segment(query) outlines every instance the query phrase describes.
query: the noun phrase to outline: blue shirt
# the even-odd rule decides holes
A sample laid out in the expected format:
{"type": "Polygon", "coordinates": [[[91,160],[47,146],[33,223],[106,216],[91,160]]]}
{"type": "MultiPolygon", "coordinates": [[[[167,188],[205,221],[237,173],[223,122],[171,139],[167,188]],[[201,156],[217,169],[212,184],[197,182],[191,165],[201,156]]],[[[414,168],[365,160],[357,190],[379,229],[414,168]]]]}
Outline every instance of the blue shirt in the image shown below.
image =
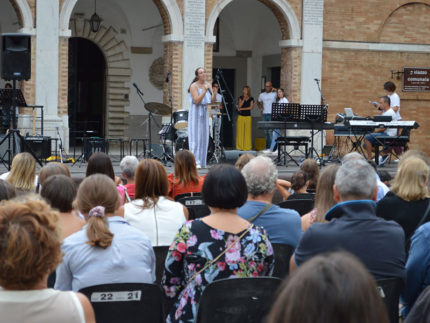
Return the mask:
{"type": "Polygon", "coordinates": [[[409,312],[420,294],[426,287],[430,285],[430,223],[425,223],[417,229],[411,239],[411,245],[406,266],[406,285],[401,296],[401,300],[405,306],[402,313],[405,317],[409,312]]]}
{"type": "MultiPolygon", "coordinates": [[[[289,245],[295,248],[300,240],[302,232],[301,229],[301,221],[299,213],[297,211],[289,209],[283,209],[276,205],[273,205],[257,218],[253,223],[257,225],[265,228],[269,236],[270,243],[276,243],[289,245]]],[[[252,217],[258,214],[267,204],[263,202],[255,201],[247,201],[238,211],[239,216],[247,220],[252,217]]]]}
{"type": "Polygon", "coordinates": [[[64,254],[63,262],[58,267],[56,273],[56,278],[55,289],[79,291],[81,289],[90,286],[102,284],[121,283],[153,283],[155,280],[155,256],[150,242],[142,232],[129,225],[129,223],[121,217],[115,216],[113,217],[108,217],[109,229],[114,235],[111,246],[105,249],[91,246],[87,243],[86,225],[79,231],[71,235],[65,239],[62,246],[62,250],[64,254]]]}

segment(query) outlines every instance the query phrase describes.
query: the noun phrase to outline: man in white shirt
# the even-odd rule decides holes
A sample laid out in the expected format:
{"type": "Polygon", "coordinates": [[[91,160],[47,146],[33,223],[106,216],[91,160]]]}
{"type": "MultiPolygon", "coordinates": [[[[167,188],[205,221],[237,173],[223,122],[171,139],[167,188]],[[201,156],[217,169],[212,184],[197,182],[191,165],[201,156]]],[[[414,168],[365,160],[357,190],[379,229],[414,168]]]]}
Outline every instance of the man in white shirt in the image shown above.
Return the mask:
{"type": "Polygon", "coordinates": [[[400,114],[400,98],[396,92],[395,93],[396,88],[395,84],[393,82],[389,81],[384,84],[384,89],[386,93],[386,94],[390,99],[390,106],[394,111],[396,114],[396,120],[398,121],[402,120],[402,118],[400,114]]]}
{"type": "MultiPolygon", "coordinates": [[[[397,136],[397,128],[377,128],[374,133],[368,134],[365,136],[364,147],[366,151],[367,157],[369,159],[371,159],[372,152],[372,148],[374,147],[377,142],[377,136],[397,136]]],[[[379,107],[382,111],[382,116],[392,116],[392,121],[396,121],[396,114],[390,106],[390,98],[387,96],[381,96],[379,99],[379,107]]]]}
{"type": "MultiPolygon", "coordinates": [[[[258,108],[262,111],[263,115],[263,121],[271,121],[272,105],[276,100],[277,94],[276,89],[273,88],[271,82],[265,82],[265,91],[260,94],[257,102],[258,108]]],[[[266,142],[266,149],[269,149],[272,141],[272,130],[265,130],[266,142]]]]}

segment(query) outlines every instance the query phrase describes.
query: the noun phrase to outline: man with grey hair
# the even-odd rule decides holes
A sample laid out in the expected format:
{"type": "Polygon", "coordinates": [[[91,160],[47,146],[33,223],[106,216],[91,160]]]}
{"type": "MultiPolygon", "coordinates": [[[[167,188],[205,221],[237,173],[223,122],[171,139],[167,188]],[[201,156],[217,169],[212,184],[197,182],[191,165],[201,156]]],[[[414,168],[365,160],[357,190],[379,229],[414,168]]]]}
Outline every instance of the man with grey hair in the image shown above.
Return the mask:
{"type": "Polygon", "coordinates": [[[241,171],[246,181],[248,190],[248,200],[238,211],[239,216],[248,220],[254,217],[254,223],[265,228],[269,236],[271,243],[277,243],[289,245],[295,248],[299,241],[302,233],[300,216],[295,210],[287,209],[283,209],[276,205],[271,204],[275,189],[278,173],[276,167],[270,158],[262,156],[258,156],[247,163],[241,171]]]}
{"type": "Polygon", "coordinates": [[[294,268],[296,264],[300,265],[315,255],[334,250],[343,249],[357,256],[374,276],[377,279],[396,277],[405,279],[405,239],[403,229],[393,221],[386,221],[376,216],[376,197],[377,193],[376,174],[373,168],[364,159],[356,159],[345,162],[338,170],[333,188],[334,200],[339,203],[329,210],[325,216],[326,223],[314,223],[304,234],[290,262],[290,267],[294,268]]]}
{"type": "MultiPolygon", "coordinates": [[[[377,202],[383,198],[390,190],[386,184],[381,181],[379,176],[376,172],[377,185],[378,189],[377,196],[377,202]]],[[[351,152],[344,156],[342,160],[342,164],[346,163],[346,162],[360,159],[365,160],[366,160],[363,156],[356,152],[351,152]]],[[[368,162],[371,163],[371,161],[368,162]]]]}
{"type": "Polygon", "coordinates": [[[127,184],[123,185],[126,187],[127,191],[128,194],[131,199],[134,199],[135,193],[135,179],[134,179],[137,166],[139,162],[137,158],[134,156],[126,156],[121,160],[120,164],[120,168],[123,178],[125,178],[127,182],[127,184]]]}

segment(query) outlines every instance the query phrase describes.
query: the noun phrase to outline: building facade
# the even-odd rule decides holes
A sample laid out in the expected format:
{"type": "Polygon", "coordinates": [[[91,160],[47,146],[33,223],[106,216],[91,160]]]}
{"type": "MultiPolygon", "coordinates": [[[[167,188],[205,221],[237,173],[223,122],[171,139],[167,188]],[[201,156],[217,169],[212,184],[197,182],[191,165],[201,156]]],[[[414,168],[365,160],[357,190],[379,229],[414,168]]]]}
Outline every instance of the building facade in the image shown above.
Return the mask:
{"type": "MultiPolygon", "coordinates": [[[[384,94],[383,85],[386,81],[394,81],[401,99],[401,113],[404,120],[417,120],[421,127],[412,132],[410,147],[430,152],[427,142],[430,138],[430,94],[426,92],[403,92],[401,81],[394,72],[401,72],[404,67],[430,67],[430,1],[381,0],[353,1],[330,0],[102,0],[95,5],[94,0],[5,0],[0,3],[0,32],[20,32],[32,35],[32,78],[20,84],[28,103],[44,105],[45,133],[56,137],[56,126],[61,129],[60,134],[67,142],[84,129],[96,129],[97,135],[110,138],[125,137],[145,137],[147,112],[132,83],[142,88],[144,102],[163,102],[168,105],[171,95],[173,110],[187,109],[189,105],[187,90],[197,67],[204,66],[212,80],[218,69],[222,69],[233,97],[237,99],[244,85],[249,85],[256,99],[266,79],[285,89],[291,102],[320,104],[321,98],[315,79],[321,80],[321,88],[329,106],[328,120],[332,121],[346,107],[352,107],[355,113],[365,116],[376,114],[369,102],[384,94]],[[90,30],[89,19],[95,10],[102,19],[101,28],[95,33],[90,30]],[[169,84],[164,81],[169,72],[171,76],[169,84]]],[[[20,111],[19,127],[25,131],[30,128],[32,116],[25,109],[20,111]]],[[[261,115],[254,109],[254,137],[262,137],[261,131],[256,130],[256,122],[261,115]]],[[[327,142],[333,142],[333,134],[327,132],[327,142]]],[[[160,123],[167,121],[155,118],[160,123]]]]}

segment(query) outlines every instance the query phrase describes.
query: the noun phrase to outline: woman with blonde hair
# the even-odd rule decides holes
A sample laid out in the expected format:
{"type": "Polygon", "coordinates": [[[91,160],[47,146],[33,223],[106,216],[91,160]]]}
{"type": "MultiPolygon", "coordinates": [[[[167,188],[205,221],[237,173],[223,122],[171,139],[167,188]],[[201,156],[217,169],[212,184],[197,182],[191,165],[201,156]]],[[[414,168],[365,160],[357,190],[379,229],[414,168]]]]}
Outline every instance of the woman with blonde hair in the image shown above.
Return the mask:
{"type": "Polygon", "coordinates": [[[169,174],[168,178],[170,186],[168,194],[171,198],[175,199],[178,195],[186,193],[190,193],[201,192],[204,180],[204,176],[200,177],[197,172],[196,164],[194,156],[190,151],[186,150],[181,150],[176,153],[174,163],[174,174],[169,174]]]}
{"type": "Polygon", "coordinates": [[[386,194],[385,197],[378,202],[376,212],[377,216],[381,217],[387,220],[393,220],[399,224],[403,229],[405,233],[406,245],[408,249],[410,239],[418,225],[430,220],[430,215],[422,222],[424,214],[430,202],[429,194],[427,188],[430,171],[429,167],[421,158],[412,156],[408,158],[401,163],[391,186],[391,191],[386,194]]]}
{"type": "Polygon", "coordinates": [[[1,322],[35,322],[90,323],[95,322],[94,312],[89,301],[83,294],[71,292],[63,292],[47,288],[47,282],[48,274],[56,268],[62,257],[61,250],[61,244],[57,230],[57,213],[51,209],[44,201],[29,199],[24,201],[8,201],[0,205],[0,235],[2,241],[0,246],[0,304],[1,322]]]}
{"type": "Polygon", "coordinates": [[[130,224],[144,233],[150,239],[152,246],[165,246],[170,245],[179,227],[185,222],[188,215],[184,206],[167,198],[169,187],[168,177],[165,168],[159,161],[152,159],[143,159],[138,165],[136,170],[135,179],[136,186],[135,191],[135,200],[124,205],[124,217],[130,224]]]}
{"type": "Polygon", "coordinates": [[[18,195],[27,194],[25,193],[34,192],[35,188],[36,174],[36,162],[33,156],[27,152],[23,152],[16,155],[13,159],[10,172],[7,176],[6,181],[15,186],[16,191],[18,195]]]}
{"type": "Polygon", "coordinates": [[[112,283],[152,283],[155,279],[155,256],[149,240],[142,233],[131,226],[124,220],[120,211],[120,196],[112,179],[102,174],[94,174],[84,179],[79,188],[75,202],[75,206],[86,219],[87,223],[81,230],[69,236],[64,240],[62,248],[64,255],[63,261],[57,269],[57,279],[55,285],[56,289],[77,291],[89,286],[112,283]]]}
{"type": "Polygon", "coordinates": [[[236,149],[244,151],[248,151],[252,149],[252,121],[251,112],[254,107],[254,99],[251,95],[251,90],[249,86],[243,86],[243,95],[239,97],[238,102],[238,111],[237,126],[236,145],[236,149]]]}
{"type": "Polygon", "coordinates": [[[336,204],[333,193],[333,187],[335,180],[336,174],[339,168],[339,165],[328,165],[321,173],[318,182],[316,190],[314,209],[310,212],[306,214],[301,217],[302,225],[302,231],[306,231],[311,224],[315,222],[325,222],[324,217],[328,210],[336,204]]]}

